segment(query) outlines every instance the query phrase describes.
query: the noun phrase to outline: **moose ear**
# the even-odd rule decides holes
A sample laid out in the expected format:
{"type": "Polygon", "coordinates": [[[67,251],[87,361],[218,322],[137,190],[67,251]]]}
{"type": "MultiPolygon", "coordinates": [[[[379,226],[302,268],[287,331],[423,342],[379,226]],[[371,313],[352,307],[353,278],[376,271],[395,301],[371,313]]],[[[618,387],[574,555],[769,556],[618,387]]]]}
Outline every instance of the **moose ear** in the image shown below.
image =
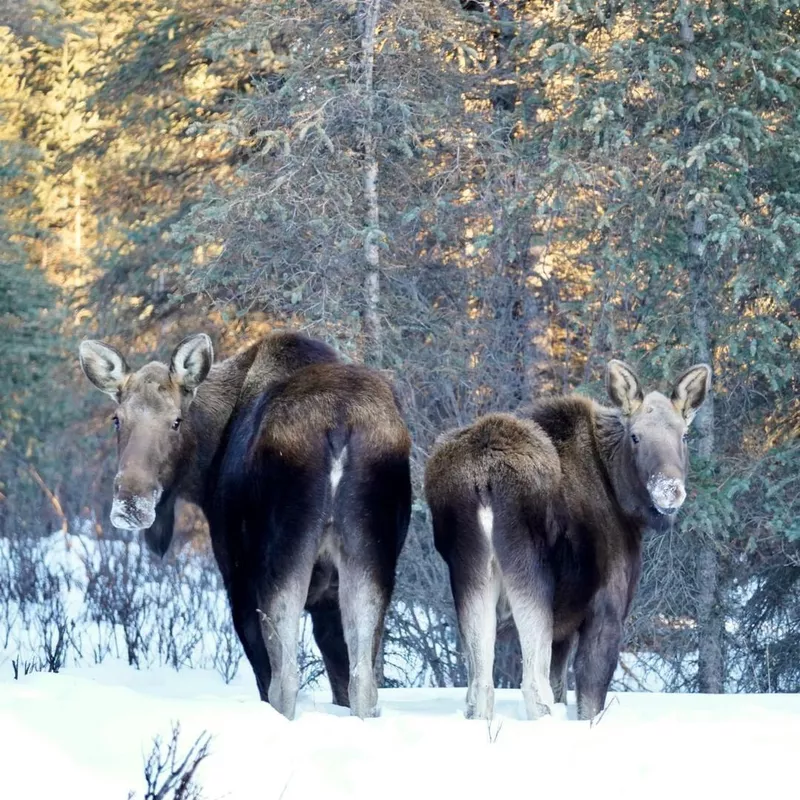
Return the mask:
{"type": "Polygon", "coordinates": [[[95,340],[84,340],[79,346],[79,355],[81,366],[85,374],[92,384],[115,400],[119,401],[119,390],[124,380],[129,373],[129,368],[123,356],[113,347],[95,340]]]}
{"type": "Polygon", "coordinates": [[[203,381],[207,376],[213,362],[213,347],[210,337],[203,333],[186,337],[175,349],[172,355],[169,369],[171,378],[174,383],[188,391],[194,391],[203,381]]]}
{"type": "Polygon", "coordinates": [[[687,425],[691,424],[694,417],[706,398],[711,386],[711,368],[705,364],[698,364],[691,367],[680,376],[676,382],[672,391],[671,398],[674,407],[683,417],[687,425]]]}
{"type": "Polygon", "coordinates": [[[614,359],[608,363],[606,373],[606,388],[610,398],[615,405],[621,409],[624,415],[628,416],[635,412],[642,404],[644,395],[638,377],[631,367],[619,360],[614,359]]]}

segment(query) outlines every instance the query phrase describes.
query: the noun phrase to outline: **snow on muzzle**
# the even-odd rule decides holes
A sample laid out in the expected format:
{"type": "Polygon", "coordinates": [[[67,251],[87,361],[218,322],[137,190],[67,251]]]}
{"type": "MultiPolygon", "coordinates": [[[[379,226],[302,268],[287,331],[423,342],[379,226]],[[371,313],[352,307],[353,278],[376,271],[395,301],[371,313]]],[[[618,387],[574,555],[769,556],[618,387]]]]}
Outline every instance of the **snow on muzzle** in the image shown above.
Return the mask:
{"type": "Polygon", "coordinates": [[[129,494],[120,492],[114,498],[110,515],[111,522],[117,528],[127,530],[137,530],[149,528],[155,520],[157,505],[162,493],[161,486],[156,488],[144,494],[129,494]]]}
{"type": "Polygon", "coordinates": [[[678,478],[670,477],[661,473],[656,473],[647,481],[647,489],[654,506],[659,513],[667,515],[675,514],[682,505],[686,497],[686,493],[683,481],[678,478]]]}

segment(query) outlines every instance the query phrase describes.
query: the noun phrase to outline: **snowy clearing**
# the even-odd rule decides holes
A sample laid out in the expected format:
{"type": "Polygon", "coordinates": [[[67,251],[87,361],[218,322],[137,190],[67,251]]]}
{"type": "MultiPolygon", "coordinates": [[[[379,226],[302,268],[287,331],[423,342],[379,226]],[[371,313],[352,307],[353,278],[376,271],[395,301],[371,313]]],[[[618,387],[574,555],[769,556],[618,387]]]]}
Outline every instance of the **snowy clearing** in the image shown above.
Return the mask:
{"type": "Polygon", "coordinates": [[[184,752],[203,730],[212,735],[210,754],[197,773],[205,798],[333,798],[486,797],[536,795],[540,790],[561,792],[568,797],[610,793],[617,798],[701,796],[750,798],[795,785],[795,758],[800,735],[800,695],[739,695],[715,696],[621,693],[613,696],[602,719],[593,725],[565,718],[563,705],[554,718],[533,723],[522,720],[522,700],[519,691],[498,691],[496,719],[491,724],[463,719],[464,690],[405,689],[381,691],[382,717],[363,722],[330,705],[327,692],[303,693],[297,720],[290,722],[256,699],[250,671],[243,668],[233,682],[227,685],[214,670],[134,669],[119,661],[89,668],[69,668],[60,674],[36,673],[13,680],[5,672],[0,680],[0,744],[3,797],[103,799],[143,796],[143,760],[157,734],[168,740],[173,721],[181,721],[180,752],[184,752]]]}
{"type": "MultiPolygon", "coordinates": [[[[211,735],[210,754],[196,772],[205,800],[340,798],[513,797],[547,791],[570,797],[676,797],[753,798],[794,785],[794,757],[800,738],[800,694],[706,696],[624,692],[611,696],[605,714],[593,725],[569,719],[562,705],[553,718],[533,723],[526,721],[519,690],[498,690],[495,721],[489,724],[463,719],[465,689],[410,688],[381,691],[382,717],[364,722],[331,705],[325,677],[318,674],[307,629],[300,652],[306,690],[301,694],[298,718],[290,723],[258,699],[252,672],[234,636],[215,570],[198,558],[183,555],[173,563],[155,564],[136,543],[98,542],[88,537],[54,537],[33,541],[0,541],[0,798],[107,800],[145,797],[144,763],[157,736],[167,745],[175,722],[181,723],[178,756],[184,755],[204,731],[211,735]]],[[[661,686],[636,671],[643,655],[622,654],[628,668],[619,679],[657,690],[661,686]]],[[[397,678],[418,672],[406,653],[398,652],[397,678]]]]}

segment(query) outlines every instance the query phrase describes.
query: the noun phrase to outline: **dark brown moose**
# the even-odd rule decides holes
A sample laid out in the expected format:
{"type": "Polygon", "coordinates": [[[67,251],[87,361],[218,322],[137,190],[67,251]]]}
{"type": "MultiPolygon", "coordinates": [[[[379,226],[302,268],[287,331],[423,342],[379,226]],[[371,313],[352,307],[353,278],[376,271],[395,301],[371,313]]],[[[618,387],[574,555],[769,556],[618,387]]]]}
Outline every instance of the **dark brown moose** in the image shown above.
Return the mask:
{"type": "Polygon", "coordinates": [[[287,717],[294,717],[298,687],[297,644],[301,613],[307,608],[337,704],[350,707],[351,713],[364,718],[378,714],[375,663],[387,608],[394,587],[396,563],[408,530],[411,500],[409,460],[410,440],[393,387],[379,372],[343,363],[331,347],[297,333],[276,333],[214,366],[210,338],[203,333],[186,338],[176,347],[168,364],[154,361],[133,372],[117,349],[96,341],[82,342],[80,361],[89,380],[117,403],[113,419],[117,430],[119,461],[110,520],[119,528],[143,531],[148,547],[163,557],[172,542],[175,502],[179,497],[200,505],[208,520],[213,548],[228,595],[235,628],[254,671],[261,697],[287,717]]]}
{"type": "Polygon", "coordinates": [[[687,429],[710,389],[710,367],[694,365],[677,380],[669,397],[655,391],[645,395],[632,368],[614,359],[607,367],[607,391],[616,408],[607,408],[577,395],[541,400],[519,415],[490,414],[439,437],[426,467],[425,494],[432,513],[435,546],[448,565],[469,678],[466,706],[467,717],[491,718],[495,693],[492,675],[497,621],[516,624],[522,649],[522,693],[530,720],[551,713],[553,702],[565,703],[567,663],[573,650],[579,719],[590,719],[604,709],[608,688],[618,661],[623,627],[640,576],[642,535],[646,529],[666,530],[684,501],[688,464],[687,429]]]}

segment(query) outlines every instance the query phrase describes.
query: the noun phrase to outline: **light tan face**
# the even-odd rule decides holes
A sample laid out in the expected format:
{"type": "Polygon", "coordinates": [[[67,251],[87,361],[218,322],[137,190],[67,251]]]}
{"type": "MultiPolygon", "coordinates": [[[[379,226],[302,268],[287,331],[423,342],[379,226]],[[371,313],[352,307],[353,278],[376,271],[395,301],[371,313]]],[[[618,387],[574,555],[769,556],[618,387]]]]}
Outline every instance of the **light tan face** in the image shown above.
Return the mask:
{"type": "Polygon", "coordinates": [[[670,515],[676,513],[686,498],[685,483],[688,470],[688,424],[665,396],[657,392],[652,392],[645,396],[639,409],[628,418],[628,435],[637,472],[645,485],[655,508],[659,513],[670,515]]]}
{"type": "Polygon", "coordinates": [[[710,369],[704,364],[695,365],[681,375],[675,383],[670,398],[658,392],[643,393],[638,378],[630,367],[619,361],[611,361],[607,373],[607,388],[612,401],[622,410],[626,437],[622,445],[632,462],[639,481],[649,497],[652,506],[658,514],[670,516],[676,513],[686,498],[686,481],[688,469],[688,451],[687,442],[689,425],[705,399],[710,386],[710,369]]]}
{"type": "Polygon", "coordinates": [[[115,527],[131,530],[148,529],[155,520],[159,501],[173,486],[182,458],[184,440],[182,426],[197,387],[206,377],[213,361],[213,352],[209,336],[200,333],[181,342],[173,353],[169,366],[160,362],[152,362],[132,373],[121,354],[115,349],[100,342],[84,341],[80,348],[80,359],[84,372],[94,385],[117,402],[113,420],[118,436],[118,470],[115,477],[111,521],[115,527]]]}

